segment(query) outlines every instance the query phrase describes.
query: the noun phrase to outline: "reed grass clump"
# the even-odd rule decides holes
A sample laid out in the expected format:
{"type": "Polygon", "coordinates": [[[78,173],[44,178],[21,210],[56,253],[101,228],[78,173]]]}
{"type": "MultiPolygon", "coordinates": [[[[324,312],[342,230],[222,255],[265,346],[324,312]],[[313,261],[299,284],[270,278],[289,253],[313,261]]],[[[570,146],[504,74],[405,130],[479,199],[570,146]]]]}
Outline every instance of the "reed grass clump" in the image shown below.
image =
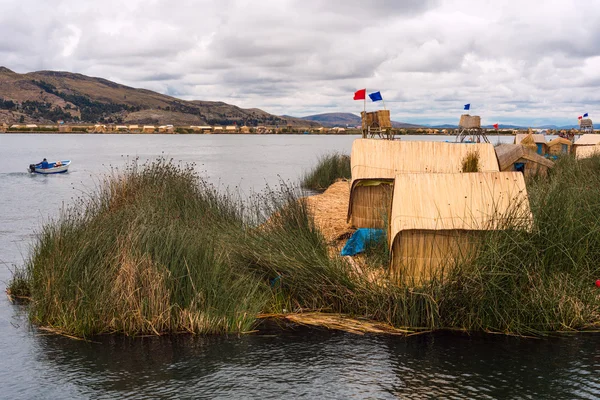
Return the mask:
{"type": "MultiPolygon", "coordinates": [[[[262,309],[267,298],[265,284],[228,265],[222,237],[240,229],[244,225],[238,205],[231,197],[222,195],[196,176],[191,167],[178,167],[164,159],[143,166],[131,165],[124,171],[115,173],[103,182],[97,193],[64,210],[58,219],[44,226],[25,266],[26,277],[31,298],[30,315],[33,322],[78,336],[110,332],[122,332],[126,334],[154,334],[185,331],[200,333],[240,332],[250,329],[258,312],[262,309]]],[[[14,279],[9,288],[12,292],[20,280],[14,279]]]]}
{"type": "Polygon", "coordinates": [[[463,173],[476,172],[480,172],[480,155],[478,151],[469,151],[461,163],[461,169],[463,173]]]}
{"type": "Polygon", "coordinates": [[[303,188],[318,191],[323,191],[339,179],[351,179],[351,171],[350,156],[337,153],[332,153],[319,158],[316,166],[310,171],[306,173],[302,179],[301,185],[303,188]]]}

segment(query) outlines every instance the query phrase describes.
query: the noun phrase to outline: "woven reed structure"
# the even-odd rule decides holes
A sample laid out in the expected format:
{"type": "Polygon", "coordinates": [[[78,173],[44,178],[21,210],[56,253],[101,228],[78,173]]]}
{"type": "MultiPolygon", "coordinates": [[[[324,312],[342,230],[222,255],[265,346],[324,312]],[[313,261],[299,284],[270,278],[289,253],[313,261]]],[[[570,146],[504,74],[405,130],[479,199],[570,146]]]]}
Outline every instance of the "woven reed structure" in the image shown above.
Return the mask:
{"type": "Polygon", "coordinates": [[[358,228],[383,228],[390,212],[394,177],[399,173],[462,173],[463,162],[468,155],[476,153],[479,159],[479,171],[500,171],[493,145],[482,143],[478,144],[410,141],[394,141],[367,139],[358,139],[353,142],[351,157],[351,166],[352,178],[347,218],[351,225],[358,228]]]}
{"type": "Polygon", "coordinates": [[[377,137],[389,139],[393,139],[391,119],[389,110],[377,110],[379,111],[367,112],[361,112],[362,128],[363,138],[370,138],[377,137]]]}
{"type": "Polygon", "coordinates": [[[495,150],[499,165],[501,171],[518,171],[523,173],[525,177],[542,176],[546,176],[549,169],[553,167],[554,163],[546,158],[536,153],[536,151],[521,144],[502,144],[494,148],[495,150]]]}
{"type": "Polygon", "coordinates": [[[565,154],[570,154],[572,147],[573,143],[569,140],[565,138],[559,137],[554,139],[547,143],[547,154],[554,157],[565,154]]]}
{"type": "Polygon", "coordinates": [[[485,231],[503,229],[508,227],[527,230],[531,228],[533,220],[529,205],[523,174],[516,172],[486,172],[480,173],[446,174],[417,174],[409,173],[396,175],[389,230],[389,246],[391,253],[390,273],[395,280],[410,285],[419,285],[435,277],[440,279],[457,263],[473,255],[478,238],[485,231]]]}
{"type": "Polygon", "coordinates": [[[578,160],[579,159],[589,158],[596,155],[600,155],[600,144],[596,144],[598,145],[580,146],[575,147],[575,156],[578,160]]]}
{"type": "Polygon", "coordinates": [[[468,114],[463,114],[460,118],[458,128],[458,133],[456,141],[461,143],[466,142],[471,142],[480,143],[482,142],[489,143],[489,139],[487,137],[485,133],[481,128],[481,120],[480,116],[472,116],[468,114]]]}
{"type": "Polygon", "coordinates": [[[583,118],[579,120],[579,128],[580,132],[585,133],[593,133],[594,131],[593,123],[591,119],[589,118],[583,118]]]}
{"type": "Polygon", "coordinates": [[[532,150],[541,155],[547,154],[548,147],[545,135],[541,134],[536,134],[529,133],[525,134],[516,134],[514,144],[520,144],[531,149],[532,150]]]}

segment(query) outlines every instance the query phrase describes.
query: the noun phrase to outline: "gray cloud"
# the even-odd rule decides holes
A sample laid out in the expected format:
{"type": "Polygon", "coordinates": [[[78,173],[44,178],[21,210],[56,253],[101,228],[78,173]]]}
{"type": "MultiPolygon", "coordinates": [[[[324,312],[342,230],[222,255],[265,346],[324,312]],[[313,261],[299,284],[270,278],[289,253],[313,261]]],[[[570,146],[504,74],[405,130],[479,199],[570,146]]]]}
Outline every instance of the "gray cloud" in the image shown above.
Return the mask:
{"type": "Polygon", "coordinates": [[[373,0],[369,2],[354,0],[267,0],[250,2],[245,0],[181,0],[175,3],[168,0],[91,0],[86,2],[71,0],[0,0],[0,64],[20,72],[47,69],[65,70],[98,76],[136,87],[142,87],[188,99],[220,100],[244,107],[257,107],[276,114],[300,115],[326,111],[359,112],[363,106],[352,100],[353,91],[362,88],[381,90],[394,119],[412,122],[456,122],[464,103],[470,102],[486,123],[544,119],[561,123],[574,121],[583,110],[592,113],[600,101],[600,39],[600,3],[581,0],[546,0],[541,8],[538,1],[497,0],[492,3],[467,0],[373,0]]]}

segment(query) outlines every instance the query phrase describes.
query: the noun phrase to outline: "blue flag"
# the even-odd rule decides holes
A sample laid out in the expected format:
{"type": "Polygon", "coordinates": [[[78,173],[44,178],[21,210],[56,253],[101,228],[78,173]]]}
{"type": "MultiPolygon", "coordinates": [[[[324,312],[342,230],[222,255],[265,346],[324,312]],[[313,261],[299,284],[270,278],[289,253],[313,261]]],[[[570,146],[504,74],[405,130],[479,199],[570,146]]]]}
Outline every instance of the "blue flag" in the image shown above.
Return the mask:
{"type": "Polygon", "coordinates": [[[583,114],[583,117],[588,117],[588,113],[584,113],[586,114],[583,114]]]}
{"type": "Polygon", "coordinates": [[[381,101],[383,100],[380,92],[378,92],[380,91],[369,94],[370,99],[374,102],[377,101],[381,101]]]}
{"type": "Polygon", "coordinates": [[[470,102],[469,104],[465,104],[464,106],[464,110],[470,110],[470,102]]]}

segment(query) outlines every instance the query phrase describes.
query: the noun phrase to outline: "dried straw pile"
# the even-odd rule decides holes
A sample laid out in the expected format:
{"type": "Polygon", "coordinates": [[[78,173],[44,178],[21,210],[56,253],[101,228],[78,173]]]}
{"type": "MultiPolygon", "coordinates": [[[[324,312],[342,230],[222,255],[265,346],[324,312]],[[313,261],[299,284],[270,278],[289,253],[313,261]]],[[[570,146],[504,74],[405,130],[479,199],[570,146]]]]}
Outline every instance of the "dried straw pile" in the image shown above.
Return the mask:
{"type": "Polygon", "coordinates": [[[350,183],[346,180],[340,180],[331,185],[324,193],[312,196],[306,198],[307,203],[314,216],[315,223],[326,239],[329,244],[345,238],[352,232],[351,226],[347,223],[346,218],[350,193],[350,183]]]}

